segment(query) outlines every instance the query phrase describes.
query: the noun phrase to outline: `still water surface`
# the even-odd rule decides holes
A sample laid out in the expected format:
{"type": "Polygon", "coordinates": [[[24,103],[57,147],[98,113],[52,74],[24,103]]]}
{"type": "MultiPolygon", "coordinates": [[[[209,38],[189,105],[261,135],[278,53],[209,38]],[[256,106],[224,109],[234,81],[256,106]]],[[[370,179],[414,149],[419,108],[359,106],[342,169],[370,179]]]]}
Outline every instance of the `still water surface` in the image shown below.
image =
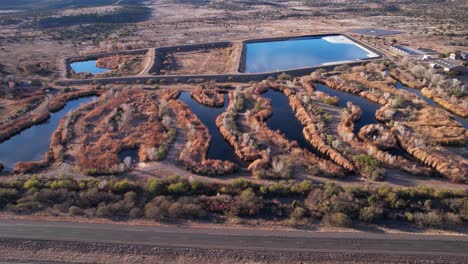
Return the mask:
{"type": "Polygon", "coordinates": [[[97,60],[88,60],[90,61],[75,62],[70,64],[70,65],[74,72],[78,74],[81,73],[90,73],[94,75],[107,72],[111,69],[97,67],[96,64],[97,60]]]}
{"type": "Polygon", "coordinates": [[[65,106],[65,107],[58,111],[51,114],[49,119],[42,123],[35,125],[0,143],[0,163],[4,164],[7,170],[12,170],[17,162],[24,161],[34,161],[43,160],[45,153],[50,149],[51,136],[57,128],[60,121],[66,114],[76,109],[81,105],[96,99],[98,97],[92,96],[90,97],[85,97],[69,101],[65,106]]]}
{"type": "Polygon", "coordinates": [[[228,94],[225,95],[225,106],[216,108],[203,105],[194,100],[189,92],[182,92],[179,97],[180,100],[187,104],[192,111],[208,129],[211,136],[211,140],[210,145],[208,149],[207,156],[208,159],[212,159],[225,160],[230,161],[239,165],[245,165],[244,162],[239,159],[235,153],[233,148],[224,138],[216,125],[216,118],[224,112],[225,112],[227,107],[229,103],[228,94]]]}
{"type": "Polygon", "coordinates": [[[335,36],[294,38],[286,40],[247,43],[245,46],[246,51],[245,56],[245,73],[251,73],[268,72],[330,64],[339,62],[352,61],[377,57],[379,56],[342,35],[335,36]]]}

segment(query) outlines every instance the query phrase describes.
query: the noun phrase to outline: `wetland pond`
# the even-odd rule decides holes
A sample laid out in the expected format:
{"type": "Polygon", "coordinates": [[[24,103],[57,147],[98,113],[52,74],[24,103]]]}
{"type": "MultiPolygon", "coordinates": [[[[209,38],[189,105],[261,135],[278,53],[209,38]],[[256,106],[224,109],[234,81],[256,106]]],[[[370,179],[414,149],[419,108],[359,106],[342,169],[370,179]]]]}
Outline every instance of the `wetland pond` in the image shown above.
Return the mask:
{"type": "Polygon", "coordinates": [[[283,40],[266,41],[256,42],[247,42],[245,45],[245,59],[244,72],[249,73],[258,73],[310,67],[337,63],[342,62],[347,62],[379,57],[379,55],[369,50],[348,38],[342,35],[330,35],[328,36],[317,36],[292,38],[283,40]]]}
{"type": "Polygon", "coordinates": [[[181,92],[179,99],[189,106],[192,111],[208,129],[211,137],[211,141],[206,155],[207,159],[227,160],[237,164],[242,167],[245,166],[245,162],[242,161],[235,153],[234,149],[224,138],[216,125],[216,118],[220,115],[225,112],[227,107],[229,103],[229,99],[227,94],[225,94],[225,103],[223,107],[214,108],[203,105],[199,103],[192,98],[190,92],[181,92]]]}
{"type": "MultiPolygon", "coordinates": [[[[434,101],[424,96],[420,90],[407,87],[399,82],[397,82],[396,88],[399,89],[404,90],[410,93],[414,94],[418,96],[428,104],[435,107],[442,109],[447,112],[449,112],[439,105],[434,101]]],[[[468,129],[468,118],[464,118],[450,113],[453,118],[457,121],[466,129],[468,129]]]]}
{"type": "Polygon", "coordinates": [[[101,68],[96,65],[97,60],[89,60],[87,61],[75,62],[70,64],[70,66],[76,74],[83,73],[89,73],[94,75],[104,73],[110,71],[110,69],[106,68],[101,68]]]}
{"type": "Polygon", "coordinates": [[[297,141],[300,147],[306,149],[315,154],[319,154],[310,144],[305,138],[303,134],[303,126],[295,116],[295,114],[290,106],[288,97],[281,92],[270,89],[261,96],[270,99],[270,103],[272,108],[272,114],[266,121],[268,127],[272,130],[279,130],[283,134],[290,140],[297,141]]]}
{"type": "MultiPolygon", "coordinates": [[[[404,90],[410,93],[414,94],[418,96],[428,104],[432,106],[436,107],[448,112],[448,111],[431,99],[428,98],[424,96],[420,90],[408,87],[399,82],[397,82],[396,88],[399,89],[404,90]]],[[[461,157],[468,158],[468,148],[465,143],[465,146],[447,146],[446,149],[453,154],[463,156],[461,157]]],[[[463,128],[468,129],[468,118],[464,118],[451,113],[450,113],[453,119],[457,121],[461,124],[463,128]]]]}
{"type": "Polygon", "coordinates": [[[43,159],[46,153],[50,148],[51,136],[57,128],[60,121],[66,114],[76,109],[82,104],[87,103],[96,99],[96,96],[92,96],[72,100],[67,103],[64,108],[51,114],[49,119],[41,123],[28,128],[6,140],[0,143],[0,163],[3,163],[7,171],[12,170],[17,162],[38,161],[43,159]]]}
{"type": "Polygon", "coordinates": [[[326,93],[332,96],[337,96],[339,99],[339,107],[345,108],[348,101],[352,102],[355,105],[359,106],[363,112],[360,120],[355,123],[354,133],[357,134],[362,127],[369,124],[375,124],[379,123],[375,116],[376,111],[381,107],[377,104],[357,95],[333,89],[330,88],[322,84],[317,84],[316,89],[317,91],[321,91],[326,93]]]}

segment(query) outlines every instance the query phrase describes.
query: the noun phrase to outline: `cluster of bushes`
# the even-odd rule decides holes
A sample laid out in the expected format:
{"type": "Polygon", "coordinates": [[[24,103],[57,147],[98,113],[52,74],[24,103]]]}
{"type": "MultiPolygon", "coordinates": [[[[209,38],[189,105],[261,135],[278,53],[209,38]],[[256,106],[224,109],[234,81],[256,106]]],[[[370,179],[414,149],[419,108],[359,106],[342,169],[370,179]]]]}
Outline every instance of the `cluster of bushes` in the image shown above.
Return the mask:
{"type": "Polygon", "coordinates": [[[225,184],[204,183],[197,181],[191,181],[175,176],[164,180],[153,178],[144,183],[110,177],[105,179],[45,179],[33,177],[7,182],[0,182],[0,210],[21,214],[29,214],[37,212],[43,212],[53,215],[79,215],[85,217],[101,217],[122,220],[140,218],[160,221],[190,219],[220,221],[254,218],[276,221],[282,221],[287,224],[302,225],[321,222],[328,225],[339,226],[349,226],[360,222],[375,223],[382,223],[387,220],[405,221],[421,227],[442,227],[446,225],[464,225],[468,220],[468,194],[466,190],[452,191],[422,187],[415,188],[367,187],[341,187],[332,183],[323,185],[313,184],[309,181],[298,183],[294,181],[287,181],[266,185],[259,185],[239,178],[225,184]]]}
{"type": "Polygon", "coordinates": [[[364,177],[377,181],[381,181],[385,179],[386,175],[386,172],[382,165],[380,161],[376,159],[371,156],[363,154],[358,154],[360,155],[355,155],[352,157],[355,163],[361,168],[360,172],[362,173],[364,177]]]}

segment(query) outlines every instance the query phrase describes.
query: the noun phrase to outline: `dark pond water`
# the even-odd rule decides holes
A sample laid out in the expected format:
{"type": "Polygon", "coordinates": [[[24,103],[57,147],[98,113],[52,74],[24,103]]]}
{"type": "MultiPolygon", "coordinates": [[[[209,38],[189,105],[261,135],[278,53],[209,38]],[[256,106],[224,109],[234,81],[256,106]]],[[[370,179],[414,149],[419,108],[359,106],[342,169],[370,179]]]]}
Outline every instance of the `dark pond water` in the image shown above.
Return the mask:
{"type": "Polygon", "coordinates": [[[111,69],[97,67],[96,64],[97,60],[88,60],[90,61],[75,62],[70,64],[71,67],[75,73],[90,73],[94,75],[97,74],[104,73],[110,70],[111,69]]]}
{"type": "Polygon", "coordinates": [[[381,106],[357,95],[340,91],[338,90],[332,89],[322,84],[317,84],[316,89],[317,91],[321,91],[326,93],[332,96],[336,96],[340,98],[339,105],[341,107],[346,107],[347,102],[349,101],[358,106],[362,109],[363,113],[361,119],[355,123],[355,128],[354,133],[358,133],[361,128],[366,125],[378,123],[375,117],[375,113],[381,106]]]}
{"type": "Polygon", "coordinates": [[[297,141],[300,146],[316,154],[318,153],[310,144],[304,137],[303,132],[304,127],[297,119],[292,109],[289,104],[289,99],[281,92],[270,89],[262,96],[271,100],[272,114],[267,120],[267,126],[272,130],[279,130],[283,134],[289,139],[292,140],[297,141]]]}
{"type": "Polygon", "coordinates": [[[312,37],[293,38],[285,40],[248,43],[245,46],[245,72],[252,73],[267,72],[307,67],[348,61],[352,61],[370,58],[379,56],[368,50],[342,35],[336,36],[312,37]]]}
{"type": "Polygon", "coordinates": [[[235,153],[233,148],[224,138],[216,125],[216,118],[224,112],[225,112],[229,101],[227,93],[225,96],[225,104],[223,107],[215,108],[209,107],[201,104],[194,100],[191,96],[189,92],[182,92],[178,98],[188,105],[192,111],[201,121],[208,129],[211,136],[211,140],[209,148],[207,154],[207,159],[212,159],[225,160],[230,161],[242,166],[246,164],[240,160],[235,153]]]}
{"type": "MultiPolygon", "coordinates": [[[[418,96],[427,103],[432,106],[437,107],[446,111],[445,109],[432,100],[426,97],[422,94],[420,90],[407,87],[399,82],[397,82],[396,88],[399,89],[404,90],[410,93],[415,94],[418,96]]],[[[468,118],[463,118],[459,116],[451,114],[452,117],[457,121],[466,129],[468,129],[468,118]]]]}
{"type": "Polygon", "coordinates": [[[454,154],[459,155],[466,159],[468,159],[468,147],[449,146],[448,148],[447,146],[447,150],[454,154]]]}
{"type": "Polygon", "coordinates": [[[131,159],[131,163],[134,163],[139,162],[139,158],[138,149],[127,149],[122,151],[117,155],[119,156],[119,160],[123,162],[126,159],[124,158],[130,157],[131,159]]]}
{"type": "Polygon", "coordinates": [[[94,96],[90,97],[86,97],[73,100],[68,102],[62,110],[52,113],[49,119],[41,124],[35,125],[25,130],[0,144],[0,162],[4,164],[7,170],[11,170],[17,162],[24,161],[36,161],[44,159],[44,154],[49,150],[50,146],[51,136],[58,126],[61,119],[68,113],[76,109],[82,104],[95,100],[97,97],[94,96]]]}

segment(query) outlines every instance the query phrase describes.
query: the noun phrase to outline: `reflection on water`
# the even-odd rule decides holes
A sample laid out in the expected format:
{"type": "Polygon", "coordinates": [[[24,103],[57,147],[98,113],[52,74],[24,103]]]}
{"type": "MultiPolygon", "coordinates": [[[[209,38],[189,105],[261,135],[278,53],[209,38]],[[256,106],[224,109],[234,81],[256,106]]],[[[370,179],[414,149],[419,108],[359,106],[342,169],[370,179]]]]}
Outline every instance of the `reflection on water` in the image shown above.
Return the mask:
{"type": "Polygon", "coordinates": [[[296,119],[295,114],[289,104],[289,100],[286,95],[281,92],[270,89],[262,96],[271,100],[272,114],[267,120],[267,126],[272,130],[279,130],[283,134],[290,140],[297,141],[299,145],[303,148],[307,149],[313,153],[318,154],[317,152],[304,137],[303,132],[304,126],[296,119]]]}
{"type": "Polygon", "coordinates": [[[120,152],[119,151],[118,157],[119,155],[119,159],[122,163],[128,156],[131,160],[131,163],[135,163],[139,162],[139,160],[138,149],[126,149],[120,152]]]}
{"type": "Polygon", "coordinates": [[[0,163],[2,163],[6,166],[7,170],[11,170],[17,162],[24,161],[34,161],[43,160],[45,153],[50,149],[51,136],[58,126],[61,119],[68,113],[76,109],[82,104],[89,102],[97,98],[98,97],[93,96],[91,97],[80,98],[68,102],[62,110],[51,114],[50,118],[46,121],[40,124],[32,126],[0,144],[0,163]]]}
{"type": "Polygon", "coordinates": [[[216,118],[224,112],[225,112],[227,107],[229,103],[229,99],[226,93],[225,98],[225,104],[223,107],[215,108],[206,106],[199,103],[192,98],[189,92],[181,92],[179,99],[188,105],[193,112],[201,121],[208,129],[211,136],[211,140],[209,148],[207,154],[207,158],[210,159],[227,160],[242,166],[244,163],[237,156],[234,151],[234,149],[224,138],[216,125],[216,118]]]}
{"type": "Polygon", "coordinates": [[[245,46],[245,72],[252,73],[266,72],[308,67],[339,62],[359,60],[379,56],[347,38],[340,35],[337,36],[315,37],[294,38],[286,40],[247,43],[245,46]]]}
{"type": "Polygon", "coordinates": [[[355,128],[354,133],[358,133],[361,128],[365,125],[379,123],[375,117],[375,113],[381,106],[357,95],[340,91],[338,90],[332,89],[322,84],[317,84],[316,89],[317,91],[321,91],[326,93],[332,96],[336,96],[340,98],[339,105],[341,107],[346,107],[347,102],[349,101],[358,106],[362,109],[362,116],[360,120],[355,123],[355,128]]]}
{"type": "Polygon", "coordinates": [[[97,67],[96,64],[97,60],[88,60],[90,61],[75,62],[70,64],[70,65],[74,72],[78,74],[81,73],[90,73],[94,75],[107,72],[111,69],[97,67]]]}

